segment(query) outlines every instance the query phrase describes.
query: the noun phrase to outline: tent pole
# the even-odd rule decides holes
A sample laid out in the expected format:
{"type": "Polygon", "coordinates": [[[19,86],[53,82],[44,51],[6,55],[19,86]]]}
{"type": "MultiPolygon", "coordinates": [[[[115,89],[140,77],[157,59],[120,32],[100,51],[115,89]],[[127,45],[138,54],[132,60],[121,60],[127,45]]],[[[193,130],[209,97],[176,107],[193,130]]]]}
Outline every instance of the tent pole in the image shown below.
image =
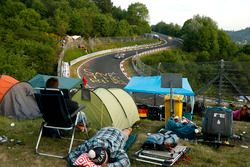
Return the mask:
{"type": "Polygon", "coordinates": [[[154,106],[156,106],[156,94],[154,94],[154,106]]]}

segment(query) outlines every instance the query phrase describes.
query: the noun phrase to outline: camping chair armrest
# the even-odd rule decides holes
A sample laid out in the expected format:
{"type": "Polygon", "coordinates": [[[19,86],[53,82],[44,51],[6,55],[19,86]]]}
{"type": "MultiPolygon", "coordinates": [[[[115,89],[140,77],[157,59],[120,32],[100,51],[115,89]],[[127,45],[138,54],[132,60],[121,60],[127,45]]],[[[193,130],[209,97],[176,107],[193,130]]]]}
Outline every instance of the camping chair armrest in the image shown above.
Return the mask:
{"type": "Polygon", "coordinates": [[[75,115],[83,109],[86,107],[82,105],[80,105],[76,111],[71,114],[71,117],[75,116],[75,115]]]}

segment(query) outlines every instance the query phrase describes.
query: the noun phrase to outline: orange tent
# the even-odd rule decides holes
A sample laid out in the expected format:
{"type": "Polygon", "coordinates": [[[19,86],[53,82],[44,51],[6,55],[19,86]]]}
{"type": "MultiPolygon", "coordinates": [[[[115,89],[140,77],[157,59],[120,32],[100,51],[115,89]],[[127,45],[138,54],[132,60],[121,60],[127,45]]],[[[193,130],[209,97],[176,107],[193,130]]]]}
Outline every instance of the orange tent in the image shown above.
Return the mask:
{"type": "Polygon", "coordinates": [[[11,77],[6,75],[0,75],[0,102],[1,102],[4,96],[12,86],[19,82],[19,81],[14,78],[11,77]]]}

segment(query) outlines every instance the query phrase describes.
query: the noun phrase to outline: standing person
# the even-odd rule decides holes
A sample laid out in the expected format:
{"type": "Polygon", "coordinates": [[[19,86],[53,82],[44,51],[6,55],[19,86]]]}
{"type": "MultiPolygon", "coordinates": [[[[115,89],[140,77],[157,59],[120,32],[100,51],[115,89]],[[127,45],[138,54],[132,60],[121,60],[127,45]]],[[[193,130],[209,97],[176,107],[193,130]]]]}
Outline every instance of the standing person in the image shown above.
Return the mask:
{"type": "Polygon", "coordinates": [[[84,75],[82,78],[84,88],[86,88],[87,84],[87,79],[84,75]]]}
{"type": "Polygon", "coordinates": [[[82,155],[88,155],[88,158],[96,165],[98,165],[102,167],[128,167],[130,166],[130,162],[128,156],[124,150],[124,147],[128,138],[132,131],[132,129],[130,128],[122,130],[115,128],[111,127],[107,127],[99,130],[96,134],[96,135],[91,138],[80,145],[74,150],[70,153],[67,159],[69,164],[69,166],[76,166],[78,165],[74,164],[78,158],[82,155]]]}

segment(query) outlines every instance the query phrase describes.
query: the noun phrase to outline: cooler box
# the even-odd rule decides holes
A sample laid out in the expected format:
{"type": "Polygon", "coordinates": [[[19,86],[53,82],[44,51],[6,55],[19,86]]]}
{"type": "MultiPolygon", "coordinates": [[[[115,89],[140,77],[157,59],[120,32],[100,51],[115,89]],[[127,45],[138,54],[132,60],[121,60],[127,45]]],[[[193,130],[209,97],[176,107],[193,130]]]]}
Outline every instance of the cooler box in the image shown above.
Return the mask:
{"type": "Polygon", "coordinates": [[[137,105],[139,117],[142,118],[147,118],[148,116],[148,114],[149,110],[147,105],[137,105]]]}
{"type": "MultiPolygon", "coordinates": [[[[183,106],[183,102],[182,101],[184,97],[183,95],[178,95],[174,94],[173,96],[172,94],[173,106],[174,116],[182,117],[183,106]]],[[[166,95],[164,99],[165,109],[165,119],[166,123],[169,118],[171,114],[170,111],[170,95],[166,95]]]]}
{"type": "Polygon", "coordinates": [[[203,118],[202,133],[203,131],[204,135],[211,136],[216,136],[220,135],[222,137],[230,137],[232,134],[232,127],[233,121],[232,110],[222,107],[211,107],[213,108],[208,108],[205,112],[205,117],[203,118]]]}

